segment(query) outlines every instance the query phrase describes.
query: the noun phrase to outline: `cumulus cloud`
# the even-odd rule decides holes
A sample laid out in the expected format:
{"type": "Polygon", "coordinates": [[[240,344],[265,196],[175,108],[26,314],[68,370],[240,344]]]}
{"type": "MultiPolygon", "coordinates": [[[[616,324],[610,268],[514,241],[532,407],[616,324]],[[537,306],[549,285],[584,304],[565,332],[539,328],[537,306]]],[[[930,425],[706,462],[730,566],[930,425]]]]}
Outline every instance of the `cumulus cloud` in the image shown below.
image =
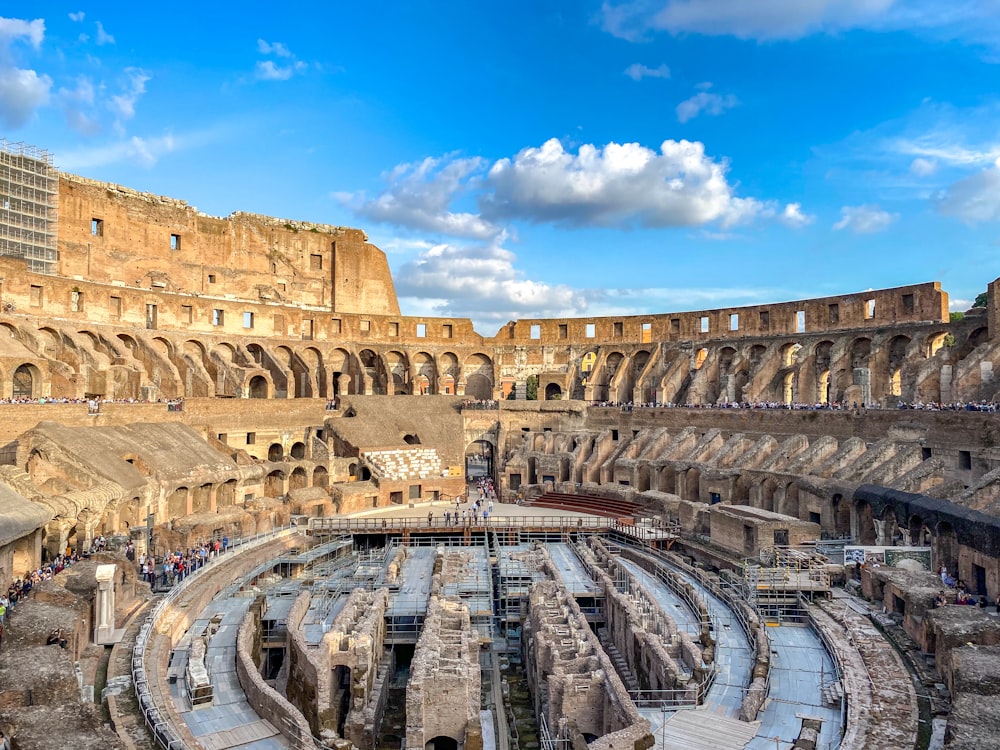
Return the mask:
{"type": "Polygon", "coordinates": [[[583,145],[576,154],[566,151],[557,139],[551,139],[539,147],[525,148],[514,157],[498,160],[489,171],[486,180],[487,191],[480,200],[483,213],[488,219],[522,219],[579,226],[644,226],[648,227],[697,226],[716,221],[728,226],[749,220],[764,212],[766,205],[756,199],[735,197],[733,186],[726,179],[727,163],[707,157],[701,142],[667,140],[662,143],[658,152],[635,143],[622,144],[610,143],[605,146],[583,145]]]}
{"type": "Polygon", "coordinates": [[[588,305],[588,294],[564,285],[554,285],[525,278],[523,273],[515,267],[516,255],[496,242],[467,247],[445,244],[435,245],[401,267],[396,275],[396,289],[403,305],[417,304],[433,315],[471,318],[479,325],[496,328],[509,320],[527,317],[560,317],[584,314],[588,305]]]}
{"type": "Polygon", "coordinates": [[[703,113],[714,116],[721,115],[725,110],[730,109],[738,105],[738,99],[732,95],[722,95],[704,90],[677,105],[676,112],[678,120],[682,123],[686,122],[703,113]]]}
{"type": "Polygon", "coordinates": [[[866,204],[857,206],[844,206],[841,210],[841,219],[832,227],[836,230],[849,229],[855,233],[862,234],[882,231],[899,218],[898,214],[889,213],[878,206],[866,204]]]}
{"type": "Polygon", "coordinates": [[[626,40],[639,41],[656,32],[679,34],[729,35],[744,39],[767,40],[793,40],[817,33],[833,34],[855,29],[878,31],[910,30],[947,39],[966,39],[996,47],[1000,39],[1000,31],[994,3],[977,0],[957,0],[944,4],[937,0],[752,0],[628,0],[619,3],[608,0],[603,4],[600,17],[604,30],[626,40]]]}
{"type": "Polygon", "coordinates": [[[13,46],[17,43],[26,43],[34,50],[40,49],[46,28],[43,19],[27,20],[0,17],[0,123],[13,130],[25,125],[32,117],[37,109],[48,102],[53,83],[51,78],[34,70],[19,68],[14,60],[13,46]]]}
{"type": "Polygon", "coordinates": [[[939,193],[935,198],[936,206],[941,213],[972,223],[1000,220],[1000,157],[993,166],[958,181],[939,193]]]}
{"type": "Polygon", "coordinates": [[[85,12],[81,11],[77,12],[70,12],[68,15],[71,21],[76,22],[82,22],[85,17],[85,12]]]}
{"type": "Polygon", "coordinates": [[[119,119],[119,121],[133,118],[135,114],[135,106],[138,100],[146,91],[145,85],[152,77],[141,68],[129,67],[124,70],[124,80],[121,93],[112,96],[109,106],[119,119]]]}
{"type": "Polygon", "coordinates": [[[96,24],[97,33],[95,41],[98,46],[102,46],[110,44],[115,44],[115,38],[104,29],[102,22],[98,21],[96,24]]]}
{"type": "Polygon", "coordinates": [[[670,78],[670,70],[664,63],[655,68],[651,68],[643,64],[635,63],[625,69],[624,74],[636,81],[646,78],[658,78],[665,79],[670,78]]]}
{"type": "Polygon", "coordinates": [[[427,158],[419,162],[401,164],[384,176],[388,187],[374,199],[352,194],[335,196],[347,205],[351,205],[357,214],[368,219],[418,230],[459,237],[486,239],[501,236],[501,228],[485,220],[476,213],[452,211],[451,204],[463,195],[478,186],[480,174],[487,163],[481,157],[459,158],[451,154],[440,158],[427,158]]]}
{"type": "Polygon", "coordinates": [[[297,60],[295,56],[285,44],[278,42],[269,42],[263,39],[257,39],[257,46],[258,52],[264,55],[271,55],[278,58],[283,62],[277,62],[273,60],[260,60],[255,63],[254,78],[259,81],[284,81],[288,80],[297,73],[304,71],[308,68],[308,64],[302,61],[297,60]]]}
{"type": "Polygon", "coordinates": [[[815,216],[804,214],[801,209],[801,203],[788,203],[778,217],[779,221],[787,226],[794,228],[800,228],[809,225],[815,220],[815,216]]]}
{"type": "Polygon", "coordinates": [[[81,76],[76,79],[74,87],[60,87],[54,98],[62,110],[69,126],[74,130],[85,136],[95,136],[102,130],[100,124],[93,112],[96,98],[95,86],[92,80],[85,76],[81,76]]]}
{"type": "Polygon", "coordinates": [[[258,39],[257,42],[258,51],[262,54],[272,54],[279,57],[293,57],[289,49],[285,44],[278,42],[270,43],[263,39],[258,39]]]}

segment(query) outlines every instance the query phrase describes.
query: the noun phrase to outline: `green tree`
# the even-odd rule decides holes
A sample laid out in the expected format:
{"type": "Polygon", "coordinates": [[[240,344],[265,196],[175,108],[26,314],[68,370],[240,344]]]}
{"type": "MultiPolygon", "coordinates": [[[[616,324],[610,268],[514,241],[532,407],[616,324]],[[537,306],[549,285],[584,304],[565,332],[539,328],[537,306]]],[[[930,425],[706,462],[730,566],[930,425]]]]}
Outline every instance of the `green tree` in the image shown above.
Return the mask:
{"type": "Polygon", "coordinates": [[[950,322],[957,322],[963,320],[966,315],[962,312],[954,311],[950,313],[950,322]]]}
{"type": "Polygon", "coordinates": [[[973,307],[987,307],[988,297],[988,292],[981,292],[975,299],[973,303],[973,307]]]}
{"type": "Polygon", "coordinates": [[[526,400],[537,400],[538,396],[538,377],[535,375],[530,375],[526,381],[526,400]]]}

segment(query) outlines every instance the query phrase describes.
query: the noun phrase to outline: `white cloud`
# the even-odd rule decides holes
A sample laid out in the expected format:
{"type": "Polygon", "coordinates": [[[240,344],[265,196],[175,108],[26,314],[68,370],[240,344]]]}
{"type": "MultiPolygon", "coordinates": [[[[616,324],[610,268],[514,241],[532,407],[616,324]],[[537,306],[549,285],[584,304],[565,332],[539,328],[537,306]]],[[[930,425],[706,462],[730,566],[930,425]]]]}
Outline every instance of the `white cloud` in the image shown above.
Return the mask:
{"type": "Polygon", "coordinates": [[[0,17],[0,46],[4,51],[5,58],[7,50],[12,42],[21,39],[26,39],[35,50],[39,49],[44,38],[45,26],[44,19],[37,19],[30,21],[0,17]]]}
{"type": "Polygon", "coordinates": [[[579,226],[697,226],[716,221],[727,227],[764,214],[768,206],[752,198],[738,198],[726,178],[727,163],[707,157],[701,142],[666,140],[657,152],[635,143],[624,144],[610,143],[602,147],[586,144],[575,154],[566,151],[557,139],[551,139],[539,147],[525,148],[514,157],[501,159],[492,166],[486,179],[487,192],[480,201],[483,214],[489,219],[522,219],[579,226]]]}
{"type": "Polygon", "coordinates": [[[281,42],[270,43],[263,39],[258,39],[257,42],[258,51],[262,54],[272,54],[279,57],[292,57],[292,54],[287,46],[281,42]]]}
{"type": "Polygon", "coordinates": [[[715,116],[722,114],[725,110],[730,109],[738,105],[738,99],[730,94],[725,96],[707,91],[701,91],[690,98],[677,105],[676,112],[678,120],[682,123],[686,122],[703,113],[715,116]]]}
{"type": "Polygon", "coordinates": [[[878,205],[860,205],[858,206],[844,206],[841,210],[842,218],[832,227],[836,230],[849,229],[857,234],[872,233],[882,231],[899,218],[899,214],[893,214],[883,210],[878,205]]]}
{"type": "Polygon", "coordinates": [[[935,198],[936,207],[942,213],[971,223],[1000,220],[1000,157],[993,166],[956,182],[940,193],[935,198]]]}
{"type": "Polygon", "coordinates": [[[85,76],[81,76],[76,79],[76,85],[72,88],[60,87],[54,98],[62,109],[69,125],[72,129],[86,136],[93,136],[98,134],[102,128],[93,113],[93,109],[96,97],[94,83],[85,76]]]}
{"type": "Polygon", "coordinates": [[[781,223],[793,228],[800,228],[809,225],[815,220],[815,216],[802,213],[801,204],[797,203],[788,203],[778,218],[781,223]]]}
{"type": "Polygon", "coordinates": [[[625,69],[624,74],[636,81],[646,78],[658,78],[665,79],[670,78],[670,70],[664,63],[655,68],[651,68],[643,64],[635,63],[625,69]]]}
{"type": "Polygon", "coordinates": [[[937,171],[938,165],[937,160],[921,157],[917,157],[912,161],[909,169],[910,173],[918,177],[924,177],[933,175],[937,171]]]}
{"type": "Polygon", "coordinates": [[[29,122],[37,109],[48,102],[53,83],[51,78],[32,69],[22,69],[16,65],[12,49],[17,42],[25,42],[35,50],[40,49],[45,33],[44,19],[26,20],[0,17],[0,122],[5,128],[16,129],[29,122]]]}
{"type": "Polygon", "coordinates": [[[152,77],[141,68],[129,67],[124,70],[125,79],[120,94],[112,96],[108,107],[116,114],[120,121],[133,118],[135,114],[135,106],[138,100],[146,91],[145,85],[152,77]]]}
{"type": "Polygon", "coordinates": [[[95,147],[60,152],[60,167],[70,171],[89,169],[125,161],[136,163],[145,167],[151,167],[163,156],[178,149],[180,144],[172,134],[158,137],[146,138],[135,136],[95,147]]]}
{"type": "Polygon", "coordinates": [[[495,330],[506,321],[526,317],[562,317],[582,314],[588,308],[588,294],[564,285],[554,285],[524,278],[524,274],[515,267],[516,255],[493,242],[482,246],[460,247],[448,244],[435,245],[401,267],[396,275],[396,290],[404,306],[410,301],[434,315],[472,318],[478,325],[495,330]]]}
{"type": "Polygon", "coordinates": [[[277,66],[273,60],[257,61],[255,68],[255,76],[257,80],[274,81],[284,81],[290,79],[294,74],[307,68],[307,64],[301,61],[297,61],[286,66],[277,66]]]}
{"type": "Polygon", "coordinates": [[[480,173],[487,162],[479,157],[463,158],[447,155],[440,158],[427,158],[420,162],[401,164],[384,176],[388,187],[377,197],[368,201],[361,195],[340,195],[334,197],[351,206],[359,216],[372,220],[434,233],[479,239],[488,239],[502,235],[501,228],[485,220],[476,213],[451,211],[450,205],[463,195],[477,187],[480,173]]]}
{"type": "Polygon", "coordinates": [[[71,21],[76,22],[82,22],[85,17],[85,12],[81,11],[77,12],[70,12],[68,15],[71,21]]]}
{"type": "Polygon", "coordinates": [[[109,44],[115,44],[115,37],[105,31],[102,22],[98,21],[96,23],[97,34],[95,42],[99,46],[103,46],[109,44]]]}
{"type": "Polygon", "coordinates": [[[995,3],[981,0],[951,0],[947,3],[934,0],[628,0],[622,3],[604,2],[600,16],[604,30],[625,40],[638,41],[647,37],[649,33],[662,31],[675,34],[729,35],[744,39],[767,40],[792,40],[818,33],[834,34],[854,29],[877,31],[908,30],[942,39],[961,39],[993,46],[1000,44],[1000,26],[995,3]]]}

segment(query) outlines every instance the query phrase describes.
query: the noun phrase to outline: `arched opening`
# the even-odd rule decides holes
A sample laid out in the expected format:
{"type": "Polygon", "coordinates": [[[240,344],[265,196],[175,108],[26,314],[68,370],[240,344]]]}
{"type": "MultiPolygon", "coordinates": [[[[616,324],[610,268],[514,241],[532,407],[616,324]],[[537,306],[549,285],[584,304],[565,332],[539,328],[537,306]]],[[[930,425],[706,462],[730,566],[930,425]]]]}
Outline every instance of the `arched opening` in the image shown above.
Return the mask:
{"type": "Polygon", "coordinates": [[[303,467],[296,467],[292,472],[289,478],[289,490],[301,489],[306,487],[308,483],[307,479],[307,475],[303,467]]]}
{"type": "Polygon", "coordinates": [[[465,452],[465,468],[467,481],[472,481],[481,477],[493,477],[494,450],[491,442],[484,440],[479,440],[470,443],[465,452]]]}
{"type": "Polygon", "coordinates": [[[795,364],[799,350],[801,349],[801,345],[796,342],[784,344],[781,350],[782,367],[791,367],[795,364]]]}
{"type": "Polygon", "coordinates": [[[328,471],[324,466],[315,467],[313,474],[313,486],[324,488],[328,487],[329,483],[328,471]]]}
{"type": "Polygon", "coordinates": [[[867,501],[860,500],[855,502],[855,508],[857,519],[857,534],[860,545],[876,545],[876,535],[874,523],[873,509],[867,501]]]}
{"type": "Polygon", "coordinates": [[[285,475],[281,470],[276,470],[269,473],[265,479],[265,497],[281,497],[284,493],[284,485],[285,475]]]}
{"type": "Polygon", "coordinates": [[[21,365],[15,371],[13,375],[13,388],[12,397],[15,399],[29,399],[35,397],[35,379],[30,365],[21,365]]]}
{"type": "MultiPolygon", "coordinates": [[[[959,545],[954,527],[948,521],[942,521],[937,524],[937,532],[934,539],[933,551],[937,566],[946,565],[949,571],[958,578],[962,577],[958,569],[959,557],[959,545]]],[[[984,591],[976,593],[987,593],[984,591]]]]}
{"type": "Polygon", "coordinates": [[[302,442],[295,442],[292,446],[290,452],[292,459],[301,460],[305,458],[305,444],[302,442]]]}
{"type": "Polygon", "coordinates": [[[249,384],[249,397],[255,399],[264,399],[268,398],[268,385],[267,380],[262,376],[258,375],[252,377],[249,384]]]}
{"type": "Polygon", "coordinates": [[[465,395],[471,398],[482,400],[492,399],[493,393],[494,373],[492,360],[484,354],[478,353],[466,358],[463,369],[466,382],[465,395]]]}
{"type": "Polygon", "coordinates": [[[928,358],[932,357],[943,347],[949,333],[945,331],[940,331],[928,335],[925,342],[925,353],[928,358]]]}
{"type": "Polygon", "coordinates": [[[545,389],[545,400],[561,400],[562,396],[562,389],[557,383],[549,383],[545,389]]]}
{"type": "Polygon", "coordinates": [[[268,461],[279,461],[283,460],[284,451],[280,443],[272,443],[268,449],[268,461]]]}
{"type": "Polygon", "coordinates": [[[980,327],[971,332],[969,336],[969,343],[972,347],[976,347],[986,342],[989,338],[989,333],[987,327],[980,327]]]}
{"type": "Polygon", "coordinates": [[[212,485],[208,484],[204,484],[194,488],[192,495],[192,512],[197,513],[208,512],[210,509],[212,485]]]}
{"type": "Polygon", "coordinates": [[[458,750],[458,741],[452,738],[445,736],[436,736],[425,744],[425,750],[458,750]]]}
{"type": "Polygon", "coordinates": [[[914,514],[909,518],[908,527],[910,542],[913,546],[929,546],[931,542],[930,537],[930,531],[926,528],[924,520],[918,515],[914,514]]]}
{"type": "Polygon", "coordinates": [[[903,533],[898,525],[896,515],[894,511],[891,507],[887,507],[883,510],[882,519],[883,524],[882,543],[891,546],[895,546],[904,542],[903,533]]]}
{"type": "Polygon", "coordinates": [[[189,491],[187,487],[178,487],[170,494],[167,504],[167,509],[168,515],[172,518],[176,518],[187,515],[188,499],[189,491]]]}
{"type": "Polygon", "coordinates": [[[415,434],[405,434],[403,438],[404,443],[408,445],[417,445],[421,444],[419,436],[415,434]]]}
{"type": "Polygon", "coordinates": [[[850,520],[850,503],[844,501],[843,496],[839,493],[833,495],[832,499],[832,503],[834,523],[834,534],[839,538],[843,538],[850,537],[851,533],[850,520]]]}
{"type": "Polygon", "coordinates": [[[227,507],[235,504],[236,500],[236,494],[237,482],[234,478],[225,482],[218,487],[217,494],[217,508],[227,507]]]}
{"type": "Polygon", "coordinates": [[[779,512],[785,515],[797,518],[799,517],[799,491],[797,485],[790,483],[784,487],[779,509],[779,512]]]}

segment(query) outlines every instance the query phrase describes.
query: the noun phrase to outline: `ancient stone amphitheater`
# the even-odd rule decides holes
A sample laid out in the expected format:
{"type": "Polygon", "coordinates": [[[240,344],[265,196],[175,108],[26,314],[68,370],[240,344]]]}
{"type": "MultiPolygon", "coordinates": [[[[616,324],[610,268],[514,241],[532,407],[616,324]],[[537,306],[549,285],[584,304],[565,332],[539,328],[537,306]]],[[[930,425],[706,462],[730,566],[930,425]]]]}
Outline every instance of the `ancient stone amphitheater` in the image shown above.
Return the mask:
{"type": "Polygon", "coordinates": [[[994,366],[1000,359],[1000,279],[989,284],[985,304],[951,321],[946,293],[935,283],[742,308],[606,318],[511,321],[488,339],[464,319],[401,316],[385,256],[360,230],[240,213],[213,218],[180,201],[58,172],[44,150],[10,145],[0,151],[0,530],[0,573],[14,595],[0,638],[0,726],[18,750],[138,748],[381,748],[425,750],[645,750],[649,748],[1000,748],[1000,520],[1000,418],[994,366]]]}

